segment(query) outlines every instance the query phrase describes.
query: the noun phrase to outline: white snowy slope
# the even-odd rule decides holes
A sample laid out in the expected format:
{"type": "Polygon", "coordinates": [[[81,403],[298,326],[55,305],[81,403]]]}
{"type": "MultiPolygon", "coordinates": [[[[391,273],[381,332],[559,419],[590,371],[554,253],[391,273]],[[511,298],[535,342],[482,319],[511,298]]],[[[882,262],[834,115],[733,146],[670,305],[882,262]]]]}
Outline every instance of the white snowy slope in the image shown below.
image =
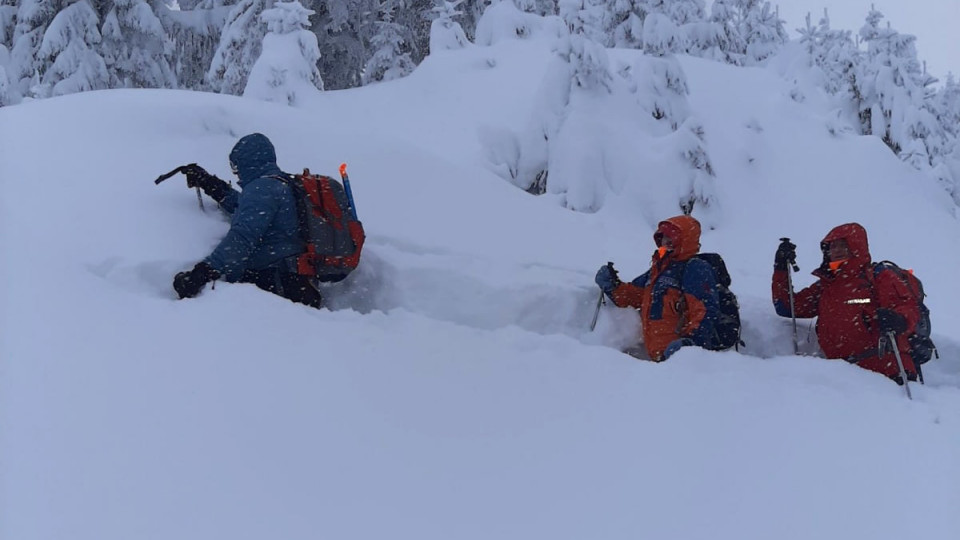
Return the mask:
{"type": "MultiPolygon", "coordinates": [[[[504,43],[431,57],[408,79],[361,89],[324,93],[297,109],[219,95],[166,91],[96,91],[0,109],[0,531],[2,540],[407,538],[430,539],[952,539],[960,537],[960,306],[958,225],[948,197],[898,160],[876,139],[828,132],[832,113],[811,88],[801,104],[773,69],[742,69],[684,57],[691,112],[700,120],[715,175],[714,229],[703,233],[703,249],[724,254],[742,305],[746,346],[742,353],[685,349],[663,364],[640,362],[618,351],[637,332],[635,314],[607,306],[594,333],[587,331],[597,293],[592,281],[596,268],[612,259],[627,279],[644,271],[653,248],[650,228],[679,209],[666,206],[658,217],[639,211],[645,193],[671,189],[671,178],[650,178],[644,166],[594,214],[566,210],[557,195],[530,196],[492,172],[481,133],[524,130],[552,58],[548,43],[533,41],[504,43]],[[314,311],[244,285],[218,284],[193,300],[175,301],[171,276],[207,255],[228,227],[209,199],[204,213],[179,176],[156,187],[154,177],[190,161],[228,179],[227,154],[238,137],[258,130],[274,140],[283,169],[333,173],[346,161],[368,240],[360,270],[349,280],[326,291],[330,309],[314,311]],[[782,235],[798,243],[801,287],[819,261],[818,241],[834,226],[851,220],[867,227],[874,257],[912,267],[925,283],[941,358],[928,364],[911,403],[893,382],[843,362],[792,356],[790,321],[775,317],[769,297],[773,253],[782,235]]],[[[623,141],[622,165],[655,158],[623,141]]],[[[808,351],[808,321],[799,330],[808,351]]]]}

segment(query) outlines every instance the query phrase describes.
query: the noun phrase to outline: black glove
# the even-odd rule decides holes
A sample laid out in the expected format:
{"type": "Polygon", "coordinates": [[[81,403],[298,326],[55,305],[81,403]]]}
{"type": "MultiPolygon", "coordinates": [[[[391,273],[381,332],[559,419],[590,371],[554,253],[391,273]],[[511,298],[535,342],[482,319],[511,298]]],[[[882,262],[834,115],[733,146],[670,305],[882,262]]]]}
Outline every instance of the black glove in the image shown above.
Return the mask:
{"type": "Polygon", "coordinates": [[[907,328],[907,322],[905,317],[891,309],[885,308],[878,308],[876,314],[877,323],[880,329],[881,333],[885,334],[891,332],[898,334],[904,333],[907,328]]]}
{"type": "Polygon", "coordinates": [[[228,183],[209,173],[197,164],[184,165],[182,171],[186,177],[188,188],[199,188],[218,203],[222,201],[230,191],[230,187],[228,183]]]}
{"type": "Polygon", "coordinates": [[[788,265],[795,265],[796,254],[795,252],[796,246],[787,239],[782,239],[775,256],[774,270],[783,271],[787,270],[788,265]]]}
{"type": "Polygon", "coordinates": [[[616,270],[613,267],[612,263],[608,263],[599,269],[595,277],[595,282],[605,294],[611,294],[621,283],[616,270]]]}
{"type": "Polygon", "coordinates": [[[205,262],[201,262],[196,264],[192,270],[178,273],[175,277],[173,283],[173,287],[181,299],[186,298],[192,298],[198,295],[206,284],[219,278],[221,274],[205,262]]]}

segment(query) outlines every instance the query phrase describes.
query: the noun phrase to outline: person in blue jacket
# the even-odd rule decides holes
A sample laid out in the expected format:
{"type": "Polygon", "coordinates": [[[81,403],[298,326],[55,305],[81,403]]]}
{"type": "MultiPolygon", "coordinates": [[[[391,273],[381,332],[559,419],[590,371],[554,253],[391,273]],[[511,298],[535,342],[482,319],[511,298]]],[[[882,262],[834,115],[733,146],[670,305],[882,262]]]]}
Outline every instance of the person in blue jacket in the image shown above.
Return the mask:
{"type": "Polygon", "coordinates": [[[173,287],[181,299],[196,297],[208,283],[220,279],[230,282],[251,283],[262,289],[296,302],[319,308],[321,304],[321,295],[308,277],[296,273],[295,259],[305,251],[305,243],[300,237],[296,199],[292,187],[283,179],[291,177],[278,168],[275,147],[264,134],[256,133],[242,137],[229,154],[231,170],[237,177],[241,191],[234,190],[229,184],[197,166],[190,167],[186,172],[188,188],[198,187],[219,204],[222,210],[231,215],[231,228],[211,254],[188,271],[178,273],[174,278],[173,287]]]}

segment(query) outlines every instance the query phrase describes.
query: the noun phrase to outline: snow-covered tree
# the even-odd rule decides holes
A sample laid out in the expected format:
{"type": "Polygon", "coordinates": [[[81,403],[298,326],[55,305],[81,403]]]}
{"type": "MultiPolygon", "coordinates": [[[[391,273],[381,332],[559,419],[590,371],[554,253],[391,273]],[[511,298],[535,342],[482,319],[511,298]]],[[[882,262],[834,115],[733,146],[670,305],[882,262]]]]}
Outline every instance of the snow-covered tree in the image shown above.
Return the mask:
{"type": "Polygon", "coordinates": [[[14,29],[16,24],[17,5],[16,0],[0,0],[0,44],[7,45],[11,44],[13,40],[14,29]]]}
{"type": "Polygon", "coordinates": [[[47,67],[41,78],[42,94],[55,96],[91,90],[108,88],[110,80],[104,60],[97,51],[101,41],[98,16],[87,0],[79,0],[60,11],[47,28],[38,53],[47,67]]]}
{"type": "Polygon", "coordinates": [[[207,86],[213,91],[226,94],[241,95],[246,85],[251,70],[260,54],[267,26],[259,18],[270,0],[242,0],[230,10],[220,36],[220,40],[205,78],[207,86]]]}
{"type": "Polygon", "coordinates": [[[685,74],[676,56],[669,55],[663,57],[645,56],[638,59],[621,71],[621,76],[627,80],[633,93],[637,96],[638,104],[655,119],[669,126],[669,131],[675,131],[689,116],[690,107],[688,100],[689,91],[685,74]]]}
{"type": "Polygon", "coordinates": [[[723,36],[719,44],[720,54],[716,51],[712,51],[712,56],[734,65],[743,65],[746,47],[745,39],[741,32],[740,18],[736,0],[714,0],[711,9],[709,21],[718,27],[723,36]]]}
{"type": "Polygon", "coordinates": [[[456,9],[464,0],[459,0],[452,2],[445,0],[437,0],[437,4],[433,9],[433,20],[431,24],[429,47],[431,53],[436,51],[461,49],[470,45],[463,29],[458,22],[453,20],[463,14],[456,9]]]}
{"type": "Polygon", "coordinates": [[[741,34],[746,42],[745,61],[747,65],[755,65],[776,53],[788,39],[783,20],[780,19],[776,11],[767,0],[740,0],[744,12],[743,27],[741,34]]]}
{"type": "Polygon", "coordinates": [[[644,19],[643,32],[643,49],[646,54],[660,57],[684,51],[685,47],[684,39],[679,27],[666,16],[658,13],[651,13],[644,19]]]}
{"type": "Polygon", "coordinates": [[[570,34],[581,34],[592,41],[605,45],[609,40],[606,31],[607,4],[605,0],[559,0],[558,4],[559,16],[566,24],[570,34]]]}
{"type": "Polygon", "coordinates": [[[268,32],[264,38],[261,54],[253,66],[243,96],[296,106],[306,96],[323,90],[323,83],[317,65],[320,54],[316,36],[306,28],[310,25],[309,18],[314,12],[306,9],[297,1],[276,3],[273,8],[262,11],[261,18],[268,27],[268,32]]]}
{"type": "Polygon", "coordinates": [[[43,58],[39,54],[40,45],[47,27],[64,4],[63,0],[20,0],[17,11],[7,75],[11,83],[17,86],[17,92],[21,95],[29,95],[32,88],[38,84],[40,75],[46,68],[43,58]]]}
{"type": "Polygon", "coordinates": [[[10,61],[10,56],[6,47],[0,43],[0,107],[19,103],[21,96],[13,84],[8,77],[6,67],[10,61]]]}
{"type": "Polygon", "coordinates": [[[113,6],[105,17],[101,30],[102,38],[101,54],[105,61],[110,74],[112,87],[141,88],[177,88],[177,81],[170,63],[174,46],[167,36],[157,16],[145,0],[113,0],[113,6]]]}
{"type": "Polygon", "coordinates": [[[826,8],[817,25],[812,25],[810,13],[805,17],[805,27],[797,29],[801,36],[800,41],[808,57],[809,65],[819,70],[822,85],[828,93],[838,96],[843,101],[855,104],[856,98],[855,84],[857,67],[861,60],[861,55],[848,30],[835,30],[831,28],[828,14],[826,8]]]}
{"type": "Polygon", "coordinates": [[[710,13],[710,22],[719,25],[722,34],[721,47],[727,62],[736,65],[754,65],[774,54],[788,39],[783,22],[767,0],[714,0],[710,13]]]}
{"type": "Polygon", "coordinates": [[[957,139],[960,139],[960,81],[957,80],[952,73],[949,73],[943,86],[937,93],[934,99],[934,105],[937,116],[945,133],[954,140],[954,146],[957,146],[957,139]]]}
{"type": "Polygon", "coordinates": [[[376,31],[370,41],[370,47],[373,52],[372,57],[365,63],[361,81],[365,85],[372,83],[392,80],[406,76],[413,71],[416,66],[410,58],[410,49],[411,35],[409,31],[397,23],[393,22],[393,14],[396,9],[402,6],[402,0],[381,0],[379,19],[374,24],[376,31]]]}
{"type": "Polygon", "coordinates": [[[671,137],[683,161],[687,165],[688,175],[686,184],[681,184],[678,205],[683,213],[689,215],[697,207],[704,209],[709,208],[715,198],[714,189],[715,174],[706,149],[706,144],[704,140],[704,128],[694,119],[688,119],[671,137]]]}
{"type": "Polygon", "coordinates": [[[653,0],[657,5],[656,11],[665,16],[675,24],[679,26],[703,21],[706,17],[705,0],[653,0]]]}
{"type": "Polygon", "coordinates": [[[612,47],[640,49],[643,44],[643,21],[647,13],[644,7],[643,0],[618,0],[607,4],[608,10],[605,17],[606,27],[606,33],[609,37],[604,44],[612,47]]]}
{"type": "Polygon", "coordinates": [[[512,0],[515,6],[522,11],[542,16],[553,15],[557,14],[557,0],[512,0]]]}
{"type": "Polygon", "coordinates": [[[917,122],[924,123],[927,119],[920,118],[917,113],[926,108],[928,80],[922,70],[916,54],[914,36],[899,33],[889,26],[881,27],[882,13],[874,9],[870,11],[864,25],[860,30],[860,36],[867,48],[861,72],[858,78],[862,124],[861,129],[864,134],[871,134],[881,137],[888,146],[898,154],[914,133],[928,130],[928,126],[918,126],[917,122]]]}
{"type": "Polygon", "coordinates": [[[321,55],[320,71],[327,89],[340,89],[360,86],[364,65],[370,57],[369,44],[377,11],[377,0],[316,0],[313,7],[317,12],[314,20],[313,31],[318,37],[321,55]]]}
{"type": "Polygon", "coordinates": [[[173,59],[171,63],[180,88],[196,90],[207,90],[205,78],[219,44],[222,30],[230,10],[229,6],[222,6],[220,0],[214,2],[201,2],[191,10],[184,10],[184,3],[180,2],[181,10],[172,10],[164,6],[159,6],[157,13],[173,45],[173,59]]]}

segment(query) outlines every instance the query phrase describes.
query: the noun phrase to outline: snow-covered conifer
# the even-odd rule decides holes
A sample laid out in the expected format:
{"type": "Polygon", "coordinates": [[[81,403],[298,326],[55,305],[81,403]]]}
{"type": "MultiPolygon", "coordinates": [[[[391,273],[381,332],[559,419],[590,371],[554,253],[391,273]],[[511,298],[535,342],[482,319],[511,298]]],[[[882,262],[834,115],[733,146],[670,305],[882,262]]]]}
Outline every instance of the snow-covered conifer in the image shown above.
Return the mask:
{"type": "Polygon", "coordinates": [[[376,19],[379,4],[377,0],[317,0],[317,15],[313,19],[313,31],[317,34],[321,53],[320,70],[326,89],[330,90],[355,87],[361,85],[364,66],[371,55],[369,51],[369,42],[375,29],[373,23],[376,19]]]}
{"type": "Polygon", "coordinates": [[[610,36],[605,45],[621,48],[641,49],[643,45],[643,21],[647,13],[643,7],[643,0],[618,0],[607,4],[608,9],[605,17],[606,27],[606,33],[610,36]]]}
{"type": "Polygon", "coordinates": [[[828,14],[826,8],[817,25],[813,25],[809,13],[805,19],[805,27],[798,30],[801,36],[800,41],[809,58],[809,64],[819,69],[823,77],[822,84],[829,94],[839,95],[841,99],[854,100],[853,84],[855,79],[855,70],[860,61],[860,53],[852,39],[850,30],[836,30],[831,28],[828,14]]]}
{"type": "Polygon", "coordinates": [[[104,19],[101,31],[102,37],[101,54],[105,61],[111,78],[111,87],[144,88],[177,88],[177,82],[170,61],[174,46],[167,36],[157,16],[145,0],[113,0],[113,6],[104,19]]]}
{"type": "Polygon", "coordinates": [[[31,94],[31,88],[35,87],[40,75],[45,69],[44,61],[39,54],[40,45],[47,27],[64,4],[63,0],[20,0],[16,13],[16,18],[10,52],[10,58],[7,68],[7,75],[11,83],[16,85],[18,94],[25,96],[31,94]]]}
{"type": "Polygon", "coordinates": [[[605,30],[607,7],[604,0],[559,0],[558,6],[560,18],[566,23],[568,29],[571,34],[581,34],[587,38],[602,45],[609,44],[609,39],[605,30]]]}
{"type": "Polygon", "coordinates": [[[461,49],[470,45],[463,29],[455,19],[463,13],[456,8],[464,1],[460,0],[453,2],[445,0],[437,0],[437,5],[432,9],[433,20],[431,24],[429,47],[431,53],[436,51],[461,49]]]}
{"type": "Polygon", "coordinates": [[[47,28],[38,53],[48,66],[42,76],[41,83],[44,88],[43,94],[55,96],[91,90],[108,88],[110,80],[104,60],[97,51],[101,40],[98,17],[91,5],[85,0],[79,0],[60,11],[47,28]]]}
{"type": "Polygon", "coordinates": [[[361,82],[365,85],[372,83],[392,80],[406,76],[413,71],[416,67],[410,57],[410,49],[411,35],[408,30],[392,20],[395,9],[402,7],[402,0],[382,0],[380,7],[379,18],[374,24],[375,32],[370,41],[370,49],[374,52],[365,64],[361,82]]]}
{"type": "Polygon", "coordinates": [[[661,57],[671,54],[685,51],[684,39],[679,27],[666,16],[658,13],[649,13],[644,20],[643,31],[643,49],[646,54],[661,57]]]}
{"type": "Polygon", "coordinates": [[[744,15],[741,33],[746,43],[745,56],[745,64],[754,65],[759,63],[773,55],[781,48],[788,38],[784,25],[784,21],[780,19],[776,11],[767,0],[740,0],[744,15]]]}
{"type": "Polygon", "coordinates": [[[7,45],[11,44],[13,40],[14,29],[16,24],[16,19],[17,7],[16,0],[0,0],[0,44],[7,45]]]}
{"type": "Polygon", "coordinates": [[[262,11],[261,18],[268,27],[268,32],[264,38],[262,52],[253,66],[243,96],[292,105],[296,105],[307,95],[323,89],[323,84],[317,65],[320,55],[316,36],[306,28],[310,25],[309,17],[315,12],[306,9],[297,1],[276,3],[273,8],[262,11]]]}
{"type": "Polygon", "coordinates": [[[20,94],[10,80],[7,74],[6,66],[9,64],[10,56],[8,51],[4,45],[0,43],[0,107],[15,104],[20,102],[20,94]]]}
{"type": "Polygon", "coordinates": [[[737,0],[714,0],[711,9],[709,21],[717,26],[723,37],[719,41],[719,51],[712,51],[711,56],[717,59],[721,59],[730,64],[737,65],[743,65],[744,61],[746,46],[744,37],[741,33],[740,17],[737,7],[737,0]]]}
{"type": "Polygon", "coordinates": [[[226,94],[241,95],[246,86],[250,71],[259,56],[266,31],[266,25],[259,19],[269,0],[241,0],[230,10],[220,36],[220,40],[205,78],[207,85],[212,91],[226,94]]]}
{"type": "MultiPolygon", "coordinates": [[[[231,8],[219,5],[211,5],[215,2],[201,2],[189,10],[183,10],[183,2],[180,2],[181,10],[172,10],[164,6],[158,6],[157,13],[173,45],[173,54],[171,63],[180,88],[196,90],[207,90],[205,78],[219,44],[222,31],[231,8]]],[[[222,3],[218,0],[216,4],[222,3]]]]}

